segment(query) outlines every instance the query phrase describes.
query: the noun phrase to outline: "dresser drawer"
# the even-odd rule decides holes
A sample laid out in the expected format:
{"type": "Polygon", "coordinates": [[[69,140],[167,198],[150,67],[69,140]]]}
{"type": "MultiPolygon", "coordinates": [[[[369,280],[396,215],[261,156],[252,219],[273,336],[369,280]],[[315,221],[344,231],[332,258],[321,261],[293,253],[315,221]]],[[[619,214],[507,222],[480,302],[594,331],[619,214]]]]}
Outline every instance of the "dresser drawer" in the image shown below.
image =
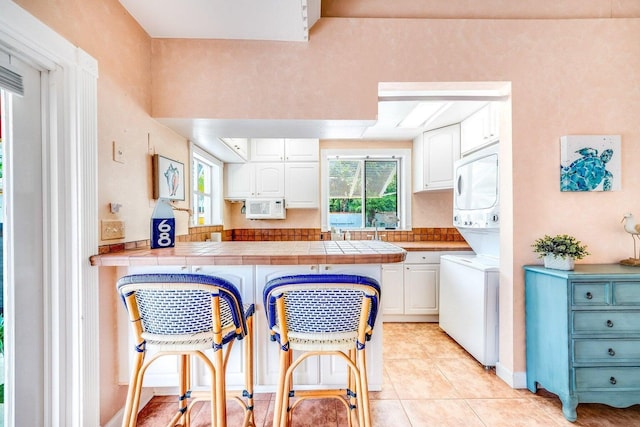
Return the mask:
{"type": "Polygon", "coordinates": [[[586,363],[637,363],[640,367],[640,339],[636,340],[602,339],[592,339],[588,340],[574,340],[574,362],[583,364],[586,363]]]}
{"type": "Polygon", "coordinates": [[[612,334],[621,333],[640,333],[640,312],[636,311],[619,311],[615,312],[607,311],[575,311],[573,314],[573,333],[580,333],[612,334]]]}
{"type": "Polygon", "coordinates": [[[592,391],[597,389],[622,390],[628,391],[631,390],[640,390],[640,367],[615,367],[613,368],[600,367],[596,368],[575,368],[576,390],[581,391],[587,390],[592,391]]]}
{"type": "Polygon", "coordinates": [[[572,301],[573,305],[603,305],[610,304],[609,295],[609,282],[574,282],[573,284],[572,301]]]}
{"type": "Polygon", "coordinates": [[[613,282],[613,303],[616,305],[636,305],[640,306],[640,282],[613,282]]]}

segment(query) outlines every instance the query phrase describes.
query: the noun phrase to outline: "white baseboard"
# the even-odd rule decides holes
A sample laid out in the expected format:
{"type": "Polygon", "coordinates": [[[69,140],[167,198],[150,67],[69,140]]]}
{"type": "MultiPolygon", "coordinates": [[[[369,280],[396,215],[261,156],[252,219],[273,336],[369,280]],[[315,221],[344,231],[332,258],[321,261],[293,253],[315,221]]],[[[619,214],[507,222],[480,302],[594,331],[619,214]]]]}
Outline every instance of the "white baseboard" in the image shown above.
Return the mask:
{"type": "MultiPolygon", "coordinates": [[[[101,427],[122,427],[122,420],[123,416],[124,408],[122,408],[106,423],[101,427]]],[[[144,408],[149,401],[154,397],[154,391],[143,388],[140,399],[140,409],[144,408]]]]}
{"type": "Polygon", "coordinates": [[[513,388],[518,389],[522,389],[526,388],[526,372],[514,372],[506,368],[498,362],[496,365],[496,375],[513,388]]]}

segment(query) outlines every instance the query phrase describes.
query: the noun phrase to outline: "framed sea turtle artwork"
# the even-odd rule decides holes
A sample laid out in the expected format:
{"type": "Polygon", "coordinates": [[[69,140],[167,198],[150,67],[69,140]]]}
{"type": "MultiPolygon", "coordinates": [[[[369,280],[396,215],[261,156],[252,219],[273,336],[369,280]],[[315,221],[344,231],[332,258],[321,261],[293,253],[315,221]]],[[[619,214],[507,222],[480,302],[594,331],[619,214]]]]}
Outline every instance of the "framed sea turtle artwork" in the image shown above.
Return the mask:
{"type": "Polygon", "coordinates": [[[157,154],[153,156],[153,199],[164,198],[171,200],[185,200],[185,183],[184,164],[175,160],[157,154]]]}
{"type": "Polygon", "coordinates": [[[615,191],[621,189],[621,135],[569,135],[560,137],[561,143],[560,190],[564,192],[615,191]]]}

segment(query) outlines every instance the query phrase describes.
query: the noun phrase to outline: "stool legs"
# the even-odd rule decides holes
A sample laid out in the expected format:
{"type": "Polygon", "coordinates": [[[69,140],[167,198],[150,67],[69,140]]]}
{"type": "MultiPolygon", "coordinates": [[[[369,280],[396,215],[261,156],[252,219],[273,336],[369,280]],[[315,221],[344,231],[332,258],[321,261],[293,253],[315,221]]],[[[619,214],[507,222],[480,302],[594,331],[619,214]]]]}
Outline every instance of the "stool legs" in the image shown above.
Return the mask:
{"type": "Polygon", "coordinates": [[[142,367],[144,358],[144,352],[137,352],[131,375],[123,417],[122,427],[128,427],[135,424],[135,418],[137,418],[137,406],[134,407],[134,402],[136,399],[136,394],[138,375],[142,367]]]}

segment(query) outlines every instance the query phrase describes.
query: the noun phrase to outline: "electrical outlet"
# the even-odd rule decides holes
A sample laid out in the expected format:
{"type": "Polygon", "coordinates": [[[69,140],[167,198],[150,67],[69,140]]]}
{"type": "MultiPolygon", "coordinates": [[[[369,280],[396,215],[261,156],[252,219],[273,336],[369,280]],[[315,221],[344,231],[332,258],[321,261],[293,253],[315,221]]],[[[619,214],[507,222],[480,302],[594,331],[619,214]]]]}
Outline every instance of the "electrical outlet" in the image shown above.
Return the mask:
{"type": "Polygon", "coordinates": [[[113,141],[113,160],[120,163],[125,163],[125,155],[123,146],[115,141],[113,141]]]}
{"type": "Polygon", "coordinates": [[[124,221],[120,220],[101,220],[101,239],[104,240],[121,239],[125,237],[125,225],[124,221]]]}

